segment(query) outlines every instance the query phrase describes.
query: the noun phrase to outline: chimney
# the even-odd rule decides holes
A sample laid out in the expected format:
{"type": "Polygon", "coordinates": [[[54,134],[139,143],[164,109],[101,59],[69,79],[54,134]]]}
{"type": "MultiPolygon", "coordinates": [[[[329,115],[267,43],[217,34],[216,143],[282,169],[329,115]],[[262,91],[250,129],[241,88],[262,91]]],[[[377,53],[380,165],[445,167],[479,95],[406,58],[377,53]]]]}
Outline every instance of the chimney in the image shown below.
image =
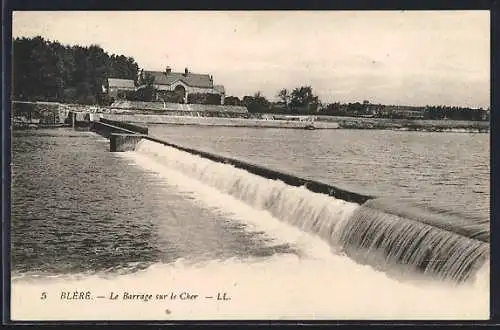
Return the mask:
{"type": "Polygon", "coordinates": [[[167,74],[171,73],[171,68],[172,67],[168,66],[166,68],[166,74],[169,75],[167,74]]]}
{"type": "Polygon", "coordinates": [[[189,72],[187,66],[185,69],[185,74],[183,75],[187,76],[189,72]]]}

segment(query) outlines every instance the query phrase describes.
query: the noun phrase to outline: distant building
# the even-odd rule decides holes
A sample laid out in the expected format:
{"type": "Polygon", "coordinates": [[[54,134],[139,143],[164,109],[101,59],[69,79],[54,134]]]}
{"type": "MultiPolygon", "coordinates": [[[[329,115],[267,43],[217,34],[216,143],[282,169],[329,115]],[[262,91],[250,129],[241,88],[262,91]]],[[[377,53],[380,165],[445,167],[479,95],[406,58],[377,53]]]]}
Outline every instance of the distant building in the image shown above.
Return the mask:
{"type": "Polygon", "coordinates": [[[405,106],[389,105],[385,105],[382,110],[382,114],[389,116],[402,118],[407,119],[424,119],[424,109],[420,107],[405,106]]]}
{"type": "MultiPolygon", "coordinates": [[[[185,68],[184,72],[173,72],[170,67],[167,67],[165,71],[150,71],[142,70],[139,77],[139,81],[144,81],[144,78],[148,75],[154,77],[154,86],[160,96],[164,92],[173,92],[183,99],[184,103],[188,103],[188,95],[192,93],[211,94],[216,94],[221,96],[221,104],[224,104],[225,90],[223,85],[214,85],[213,78],[210,74],[201,74],[189,72],[188,68],[185,68]]],[[[145,87],[147,85],[142,85],[137,88],[138,90],[145,87]]]]}
{"type": "Polygon", "coordinates": [[[125,99],[127,91],[135,91],[136,88],[133,80],[114,78],[108,78],[107,85],[103,86],[103,89],[107,94],[115,99],[125,99]]]}

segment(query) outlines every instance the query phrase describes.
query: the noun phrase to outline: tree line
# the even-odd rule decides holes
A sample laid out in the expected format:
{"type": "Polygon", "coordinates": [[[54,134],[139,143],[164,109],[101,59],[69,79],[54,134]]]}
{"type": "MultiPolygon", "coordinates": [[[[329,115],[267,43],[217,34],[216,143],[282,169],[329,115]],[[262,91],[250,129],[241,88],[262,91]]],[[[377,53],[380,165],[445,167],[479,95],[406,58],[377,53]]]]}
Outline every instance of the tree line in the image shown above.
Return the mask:
{"type": "Polygon", "coordinates": [[[335,102],[327,104],[322,104],[314,93],[311,86],[301,86],[292,90],[282,89],[277,93],[278,102],[272,102],[267,100],[259,91],[252,96],[244,96],[241,100],[237,97],[231,96],[225,98],[225,104],[232,105],[242,105],[247,107],[249,112],[260,113],[273,113],[299,115],[321,115],[355,117],[366,117],[396,119],[457,120],[482,121],[486,121],[490,119],[490,109],[450,106],[432,106],[428,105],[424,106],[401,106],[377,104],[373,104],[366,100],[362,102],[345,103],[335,102]]]}
{"type": "Polygon", "coordinates": [[[86,104],[105,104],[109,101],[102,87],[106,85],[108,77],[136,80],[139,67],[133,58],[121,55],[109,54],[97,45],[91,45],[87,47],[62,45],[61,43],[49,41],[41,37],[32,38],[17,38],[13,40],[13,98],[17,100],[30,101],[45,101],[86,104]]]}
{"type": "MultiPolygon", "coordinates": [[[[121,55],[109,54],[98,45],[82,46],[69,46],[47,40],[39,36],[32,38],[17,38],[13,40],[13,99],[25,101],[47,101],[68,103],[108,105],[113,101],[103,90],[107,83],[107,78],[119,78],[133,80],[135,84],[146,86],[136,91],[125,92],[125,98],[131,100],[153,101],[158,98],[163,101],[181,103],[184,99],[174,92],[157,91],[154,87],[154,77],[146,74],[138,80],[139,67],[134,58],[121,55]]],[[[290,90],[282,89],[277,92],[278,102],[271,102],[260,92],[240,98],[233,96],[226,97],[223,104],[230,105],[246,106],[250,113],[274,113],[299,115],[368,116],[382,118],[406,118],[470,120],[489,120],[489,110],[446,106],[402,107],[377,104],[371,104],[367,101],[342,104],[338,102],[323,105],[313,91],[312,86],[301,86],[290,90]]],[[[188,103],[220,104],[221,100],[217,94],[188,94],[188,103]]]]}
{"type": "Polygon", "coordinates": [[[395,119],[414,119],[437,120],[461,120],[484,121],[489,120],[490,112],[489,108],[487,109],[439,105],[441,106],[398,106],[392,105],[372,104],[367,101],[343,104],[337,102],[329,104],[321,110],[322,114],[336,116],[344,116],[367,117],[395,119]]]}
{"type": "Polygon", "coordinates": [[[246,106],[249,112],[258,113],[271,113],[269,112],[288,114],[316,114],[321,108],[321,103],[318,96],[315,95],[311,86],[301,86],[291,90],[283,89],[278,92],[279,102],[272,102],[265,98],[260,91],[251,96],[244,96],[241,100],[237,97],[232,96],[226,97],[224,103],[230,105],[246,106]]]}

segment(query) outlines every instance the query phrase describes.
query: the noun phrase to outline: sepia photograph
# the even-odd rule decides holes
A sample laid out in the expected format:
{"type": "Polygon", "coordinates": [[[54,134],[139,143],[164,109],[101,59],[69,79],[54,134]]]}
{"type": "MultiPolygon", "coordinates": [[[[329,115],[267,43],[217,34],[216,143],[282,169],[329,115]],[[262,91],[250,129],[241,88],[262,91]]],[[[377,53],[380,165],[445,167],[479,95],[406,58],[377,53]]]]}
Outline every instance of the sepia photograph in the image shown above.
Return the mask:
{"type": "Polygon", "coordinates": [[[12,18],[10,289],[10,317],[12,321],[121,321],[246,320],[484,320],[490,319],[490,12],[486,10],[384,11],[13,11],[12,18]]]}

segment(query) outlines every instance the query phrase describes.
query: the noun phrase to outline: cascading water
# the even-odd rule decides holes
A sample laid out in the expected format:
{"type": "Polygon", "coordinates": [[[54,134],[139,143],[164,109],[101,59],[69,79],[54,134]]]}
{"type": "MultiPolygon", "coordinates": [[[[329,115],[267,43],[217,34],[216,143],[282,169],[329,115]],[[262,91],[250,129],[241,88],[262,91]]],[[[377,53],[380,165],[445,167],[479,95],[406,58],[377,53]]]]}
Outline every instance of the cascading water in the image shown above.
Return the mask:
{"type": "Polygon", "coordinates": [[[279,181],[265,178],[227,164],[217,162],[148,140],[143,140],[136,146],[136,151],[154,158],[165,166],[174,169],[241,200],[255,208],[268,211],[276,218],[295,226],[305,231],[316,234],[329,243],[334,251],[345,254],[355,260],[384,270],[389,273],[396,269],[400,272],[419,273],[436,277],[440,279],[461,282],[471,279],[488,258],[489,250],[488,240],[489,230],[487,222],[463,217],[451,212],[440,212],[431,208],[425,209],[417,203],[392,202],[386,199],[374,199],[360,205],[310,191],[304,187],[294,187],[279,181]]]}
{"type": "Polygon", "coordinates": [[[396,264],[403,264],[407,267],[405,271],[436,275],[440,278],[460,282],[470,279],[483,264],[488,257],[489,249],[488,244],[482,241],[460,235],[452,231],[444,230],[432,225],[421,222],[413,218],[392,214],[388,211],[371,207],[379,201],[372,200],[357,208],[343,229],[341,243],[347,255],[356,260],[363,262],[368,262],[381,268],[396,264]]]}

